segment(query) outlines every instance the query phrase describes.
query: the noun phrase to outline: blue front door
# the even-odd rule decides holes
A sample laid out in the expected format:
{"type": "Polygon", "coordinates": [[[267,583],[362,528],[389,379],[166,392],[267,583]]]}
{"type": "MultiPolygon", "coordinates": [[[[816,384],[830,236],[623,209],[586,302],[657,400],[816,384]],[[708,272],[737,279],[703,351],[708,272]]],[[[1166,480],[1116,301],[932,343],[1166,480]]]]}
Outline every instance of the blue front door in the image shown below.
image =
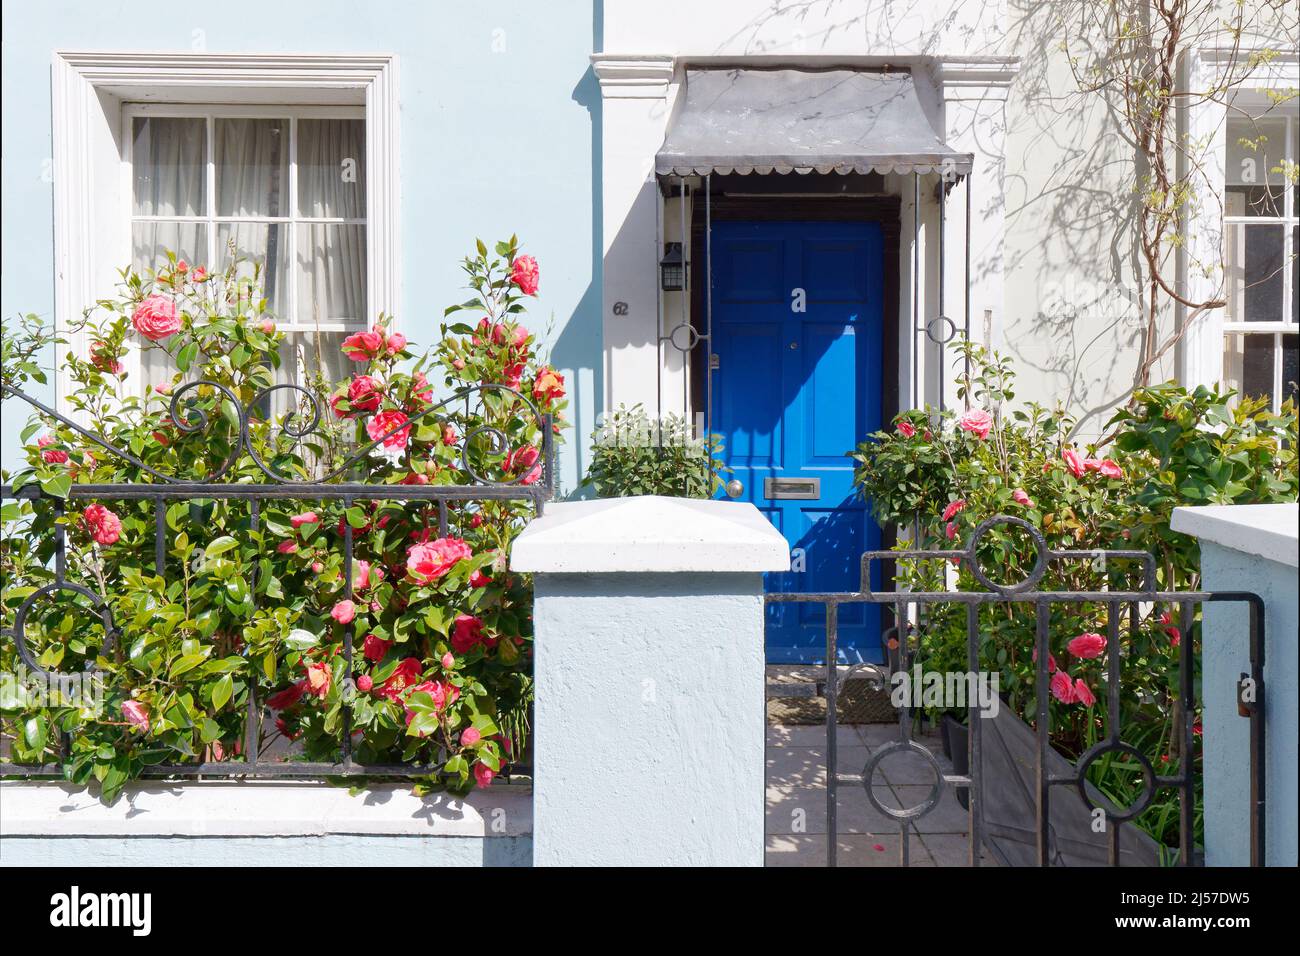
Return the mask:
{"type": "MultiPolygon", "coordinates": [[[[859,590],[861,553],[878,546],[879,530],[853,487],[850,451],[881,423],[882,238],[879,223],[725,221],[714,224],[712,249],[714,348],[716,354],[714,428],[726,445],[722,457],[743,487],[740,499],[754,503],[784,535],[791,546],[793,571],[767,575],[767,591],[825,592],[859,590]]],[[[818,604],[781,603],[768,605],[766,642],[769,663],[816,662],[825,657],[824,607],[818,604]]],[[[862,604],[841,607],[837,637],[841,661],[880,661],[879,608],[862,604]]]]}

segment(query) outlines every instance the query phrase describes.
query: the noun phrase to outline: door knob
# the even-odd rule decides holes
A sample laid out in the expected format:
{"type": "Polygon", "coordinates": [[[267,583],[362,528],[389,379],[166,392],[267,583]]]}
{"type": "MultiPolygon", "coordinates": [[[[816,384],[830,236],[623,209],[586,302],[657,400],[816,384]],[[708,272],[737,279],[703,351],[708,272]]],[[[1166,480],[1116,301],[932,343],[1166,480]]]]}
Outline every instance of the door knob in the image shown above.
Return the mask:
{"type": "Polygon", "coordinates": [[[744,491],[744,483],[737,479],[732,479],[725,484],[725,489],[727,496],[734,499],[740,497],[744,491]]]}

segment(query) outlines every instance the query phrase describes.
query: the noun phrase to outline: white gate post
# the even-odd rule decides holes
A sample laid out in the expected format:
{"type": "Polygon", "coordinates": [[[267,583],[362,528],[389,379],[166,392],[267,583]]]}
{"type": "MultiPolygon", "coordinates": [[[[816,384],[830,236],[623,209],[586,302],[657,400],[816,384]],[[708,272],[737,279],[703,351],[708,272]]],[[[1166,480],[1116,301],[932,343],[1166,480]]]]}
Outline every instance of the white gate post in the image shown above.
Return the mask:
{"type": "Polygon", "coordinates": [[[513,542],[511,568],[535,574],[534,865],[762,865],[764,849],[764,672],[762,572],[789,570],[788,544],[752,504],[650,497],[554,503],[513,542]]]}

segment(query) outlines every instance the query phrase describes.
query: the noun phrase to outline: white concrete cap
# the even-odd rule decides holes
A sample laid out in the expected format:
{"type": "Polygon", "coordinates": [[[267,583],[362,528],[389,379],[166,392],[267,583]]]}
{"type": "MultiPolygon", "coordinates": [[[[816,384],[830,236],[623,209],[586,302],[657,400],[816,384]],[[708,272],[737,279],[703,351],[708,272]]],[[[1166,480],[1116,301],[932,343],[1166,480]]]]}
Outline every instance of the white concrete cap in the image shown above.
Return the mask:
{"type": "Polygon", "coordinates": [[[1300,566],[1300,504],[1294,503],[1179,507],[1173,510],[1171,529],[1227,548],[1293,567],[1300,566]]]}
{"type": "Polygon", "coordinates": [[[523,572],[599,573],[624,572],[762,572],[790,570],[789,546],[784,538],[751,503],[645,496],[547,504],[544,516],[531,522],[512,544],[510,568],[523,572]]]}

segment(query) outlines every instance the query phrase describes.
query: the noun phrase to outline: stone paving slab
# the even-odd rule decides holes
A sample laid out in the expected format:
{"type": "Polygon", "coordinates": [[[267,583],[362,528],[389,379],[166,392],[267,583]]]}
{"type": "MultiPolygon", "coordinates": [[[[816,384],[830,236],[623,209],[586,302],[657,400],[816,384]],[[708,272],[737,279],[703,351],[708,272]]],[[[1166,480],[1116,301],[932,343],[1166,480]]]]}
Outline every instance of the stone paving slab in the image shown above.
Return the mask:
{"type": "MultiPolygon", "coordinates": [[[[827,821],[825,727],[813,725],[769,725],[767,738],[766,863],[772,866],[825,866],[827,821]]],[[[842,779],[837,791],[839,866],[899,866],[901,835],[899,821],[874,808],[860,782],[847,782],[842,779]]],[[[916,821],[909,835],[909,866],[968,866],[967,813],[957,802],[952,787],[947,785],[937,807],[916,821]]],[[[904,808],[922,803],[932,790],[935,767],[923,755],[899,751],[880,761],[873,777],[873,792],[884,807],[904,808]]],[[[837,726],[837,747],[840,776],[859,774],[871,754],[902,739],[898,725],[869,724],[837,726]]],[[[932,754],[942,773],[952,773],[951,763],[942,754],[938,734],[917,735],[916,742],[932,754]]],[[[994,862],[984,852],[980,858],[985,866],[994,862]]]]}

